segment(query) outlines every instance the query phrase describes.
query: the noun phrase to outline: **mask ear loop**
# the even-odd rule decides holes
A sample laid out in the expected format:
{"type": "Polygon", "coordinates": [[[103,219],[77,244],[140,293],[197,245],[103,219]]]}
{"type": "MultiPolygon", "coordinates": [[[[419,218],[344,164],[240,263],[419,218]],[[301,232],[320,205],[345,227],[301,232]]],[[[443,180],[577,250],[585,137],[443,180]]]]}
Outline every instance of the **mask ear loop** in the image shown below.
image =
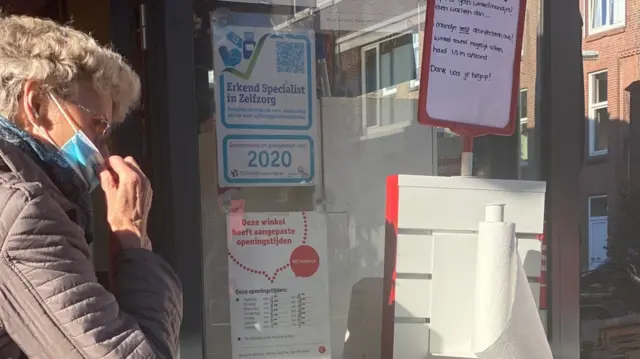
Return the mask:
{"type": "Polygon", "coordinates": [[[56,105],[58,109],[69,124],[76,133],[80,130],[70,118],[59,102],[56,96],[55,96],[50,92],[49,91],[48,95],[50,98],[56,105]]]}
{"type": "MultiPolygon", "coordinates": [[[[33,127],[39,131],[51,144],[57,148],[59,148],[59,147],[55,142],[47,131],[40,125],[36,123],[33,119],[27,116],[27,119],[33,127]]],[[[37,113],[33,107],[31,109],[34,118],[38,118],[39,114],[37,113]]]]}

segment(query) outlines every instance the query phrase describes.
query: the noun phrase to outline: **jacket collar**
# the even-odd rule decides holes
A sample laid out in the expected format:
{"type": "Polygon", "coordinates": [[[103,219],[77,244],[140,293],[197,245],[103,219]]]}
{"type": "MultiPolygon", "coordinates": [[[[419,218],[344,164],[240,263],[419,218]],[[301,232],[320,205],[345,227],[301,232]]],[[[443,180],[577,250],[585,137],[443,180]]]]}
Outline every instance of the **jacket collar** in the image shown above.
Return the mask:
{"type": "Polygon", "coordinates": [[[38,164],[15,145],[9,142],[0,139],[0,158],[8,170],[22,182],[35,183],[39,183],[47,194],[51,195],[58,204],[62,207],[65,212],[76,209],[78,207],[67,199],[60,190],[38,164]]]}
{"type": "Polygon", "coordinates": [[[86,183],[70,165],[60,152],[54,147],[40,141],[21,129],[12,122],[0,116],[0,151],[7,167],[13,174],[26,182],[39,183],[47,192],[65,211],[71,220],[84,229],[87,242],[91,243],[93,239],[93,217],[91,199],[86,187],[86,183]]]}

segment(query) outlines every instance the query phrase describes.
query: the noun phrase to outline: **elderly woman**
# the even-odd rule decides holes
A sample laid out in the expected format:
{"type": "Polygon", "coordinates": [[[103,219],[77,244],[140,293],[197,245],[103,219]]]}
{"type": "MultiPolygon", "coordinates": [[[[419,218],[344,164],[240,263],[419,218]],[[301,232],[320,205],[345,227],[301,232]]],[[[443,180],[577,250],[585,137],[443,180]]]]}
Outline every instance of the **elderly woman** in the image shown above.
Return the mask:
{"type": "Polygon", "coordinates": [[[148,181],[132,158],[109,157],[104,149],[105,141],[114,125],[120,121],[138,100],[140,89],[139,78],[118,54],[99,45],[88,35],[50,21],[26,17],[0,17],[0,358],[49,358],[53,359],[94,358],[171,358],[175,356],[182,313],[182,296],[179,280],[166,262],[151,252],[151,244],[146,234],[146,222],[151,200],[151,191],[148,181]],[[100,185],[105,193],[109,225],[119,245],[113,294],[98,284],[89,255],[89,245],[92,239],[92,216],[89,193],[100,185]]]}

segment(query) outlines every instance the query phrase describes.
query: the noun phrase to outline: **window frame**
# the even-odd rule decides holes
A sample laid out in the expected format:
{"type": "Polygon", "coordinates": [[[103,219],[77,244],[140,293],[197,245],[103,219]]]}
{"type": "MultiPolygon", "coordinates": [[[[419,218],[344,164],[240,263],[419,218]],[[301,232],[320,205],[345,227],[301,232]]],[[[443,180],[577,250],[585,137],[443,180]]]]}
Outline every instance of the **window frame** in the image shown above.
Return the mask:
{"type": "MultiPolygon", "coordinates": [[[[415,57],[420,45],[418,35],[416,40],[416,33],[412,31],[406,31],[395,35],[378,40],[376,42],[365,45],[360,48],[361,64],[361,82],[362,92],[361,96],[362,104],[362,127],[366,135],[380,131],[385,131],[389,129],[400,129],[409,126],[412,121],[411,119],[404,121],[386,125],[381,125],[381,99],[397,95],[397,85],[389,86],[385,88],[380,88],[380,45],[386,42],[408,35],[412,35],[413,51],[415,57]],[[378,90],[374,92],[366,92],[366,52],[375,49],[376,57],[376,87],[378,90]],[[367,95],[373,93],[377,95],[376,100],[376,124],[369,126],[367,123],[367,99],[371,99],[367,95]],[[418,47],[416,50],[416,43],[418,47]]],[[[420,64],[416,61],[416,75],[417,79],[409,81],[409,90],[412,91],[418,88],[419,84],[419,75],[418,71],[420,64]]]]}
{"type": "Polygon", "coordinates": [[[529,10],[525,8],[525,13],[523,30],[521,46],[521,60],[522,62],[525,54],[525,50],[527,43],[528,28],[529,18],[529,10]]]}
{"type": "Polygon", "coordinates": [[[608,212],[608,195],[606,194],[601,194],[599,195],[592,195],[588,196],[588,218],[589,220],[593,219],[597,220],[602,219],[608,219],[608,214],[604,216],[593,216],[592,213],[592,200],[597,199],[603,198],[607,199],[607,214],[608,212]]]}
{"type": "Polygon", "coordinates": [[[588,78],[588,143],[589,157],[603,156],[608,154],[608,148],[597,150],[595,149],[596,143],[596,135],[595,137],[596,124],[595,117],[596,111],[606,108],[608,112],[608,87],[607,90],[607,100],[600,102],[595,102],[595,82],[596,76],[606,72],[607,76],[607,86],[608,84],[608,69],[598,71],[589,73],[588,78]]]}
{"type": "MultiPolygon", "coordinates": [[[[615,1],[623,1],[622,10],[622,20],[618,23],[612,24],[608,24],[600,26],[593,27],[595,10],[593,12],[595,2],[603,0],[586,0],[588,7],[588,24],[589,34],[596,34],[602,32],[608,31],[613,29],[622,28],[626,26],[626,12],[627,0],[612,0],[615,1]]],[[[613,11],[612,7],[609,11],[613,11]]]]}
{"type": "MultiPolygon", "coordinates": [[[[522,116],[521,98],[523,93],[525,93],[525,100],[527,103],[527,113],[528,111],[528,88],[520,89],[518,99],[518,144],[519,144],[518,148],[520,152],[521,146],[522,133],[521,129],[523,124],[526,124],[528,128],[528,112],[523,118],[522,116]]],[[[527,152],[527,160],[522,160],[519,153],[518,159],[519,163],[519,169],[522,170],[522,168],[528,165],[528,150],[527,152]]]]}
{"type": "Polygon", "coordinates": [[[414,54],[414,58],[416,70],[416,79],[410,80],[409,85],[410,92],[411,91],[419,90],[421,65],[420,48],[421,47],[420,40],[420,33],[415,31],[412,35],[413,50],[414,54]]]}

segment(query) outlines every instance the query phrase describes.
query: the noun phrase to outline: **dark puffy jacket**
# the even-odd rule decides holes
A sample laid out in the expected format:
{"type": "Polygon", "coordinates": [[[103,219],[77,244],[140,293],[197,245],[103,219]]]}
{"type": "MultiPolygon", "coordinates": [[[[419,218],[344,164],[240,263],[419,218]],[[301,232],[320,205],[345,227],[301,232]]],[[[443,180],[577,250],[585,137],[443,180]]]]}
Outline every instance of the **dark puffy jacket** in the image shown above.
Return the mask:
{"type": "Polygon", "coordinates": [[[140,249],[123,250],[116,259],[117,289],[114,295],[98,284],[83,231],[66,213],[75,210],[75,205],[68,201],[40,168],[16,147],[0,140],[0,358],[19,358],[21,350],[28,358],[66,359],[121,358],[135,359],[150,358],[172,358],[176,355],[182,312],[182,294],[179,280],[168,264],[154,253],[140,249]]]}

